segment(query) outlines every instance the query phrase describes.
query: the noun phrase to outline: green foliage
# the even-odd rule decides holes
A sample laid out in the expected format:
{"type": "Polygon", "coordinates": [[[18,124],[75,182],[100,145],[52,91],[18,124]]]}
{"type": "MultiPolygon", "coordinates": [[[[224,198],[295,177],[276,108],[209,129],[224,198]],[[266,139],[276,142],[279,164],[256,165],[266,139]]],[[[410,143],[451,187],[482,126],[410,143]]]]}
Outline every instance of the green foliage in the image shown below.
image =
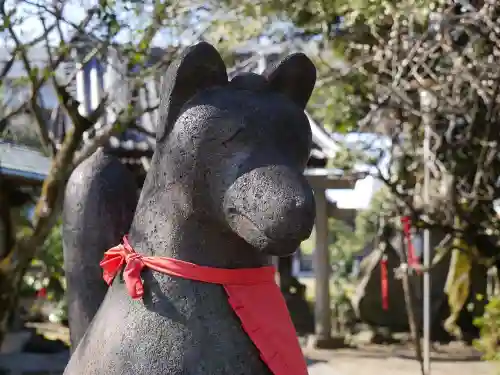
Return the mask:
{"type": "Polygon", "coordinates": [[[363,245],[362,240],[357,234],[356,231],[342,220],[331,218],[329,220],[329,228],[331,235],[331,241],[329,247],[332,264],[339,268],[335,274],[347,275],[354,254],[361,249],[363,245]]]}
{"type": "Polygon", "coordinates": [[[350,276],[355,253],[361,249],[363,245],[360,238],[357,236],[355,231],[351,227],[341,220],[333,218],[329,218],[329,228],[331,236],[329,247],[331,255],[331,262],[333,270],[331,278],[331,303],[333,315],[333,319],[337,322],[337,326],[345,326],[345,317],[351,314],[352,308],[349,296],[353,286],[350,276]]]}
{"type": "Polygon", "coordinates": [[[381,212],[387,211],[391,203],[391,196],[386,188],[381,188],[374,196],[368,209],[358,211],[355,218],[355,229],[343,221],[335,218],[330,218],[329,223],[329,229],[331,234],[329,247],[331,254],[331,259],[332,263],[336,268],[335,277],[348,278],[352,265],[356,253],[362,251],[366,244],[372,240],[377,233],[377,227],[381,212]]]}
{"type": "Polygon", "coordinates": [[[495,294],[489,301],[485,308],[484,315],[475,319],[474,323],[480,330],[480,338],[474,342],[475,347],[484,354],[484,359],[500,364],[500,296],[495,294]]]}
{"type": "MultiPolygon", "coordinates": [[[[388,93],[390,104],[383,104],[387,110],[368,125],[371,131],[384,132],[391,138],[393,149],[387,184],[391,186],[376,195],[370,208],[357,214],[355,233],[340,222],[330,222],[335,239],[329,247],[339,280],[346,277],[346,266],[355,252],[376,235],[380,215],[386,215],[389,222],[402,212],[412,212],[415,227],[430,227],[450,233],[465,232],[469,249],[477,250],[472,258],[486,255],[497,258],[499,242],[499,219],[491,204],[498,196],[498,158],[488,159],[488,166],[483,166],[487,155],[497,155],[498,132],[491,132],[498,112],[493,103],[498,90],[485,84],[490,81],[495,83],[490,66],[494,59],[498,31],[492,28],[490,19],[496,19],[496,14],[485,9],[459,18],[450,7],[453,3],[442,0],[343,0],[279,1],[271,0],[247,1],[226,0],[221,2],[227,9],[227,17],[220,20],[220,36],[226,46],[233,46],[249,39],[265,36],[273,42],[289,42],[317,40],[317,48],[306,51],[315,61],[318,71],[318,82],[308,108],[312,115],[337,132],[359,131],[360,120],[388,93]],[[431,85],[438,98],[434,121],[437,125],[432,138],[433,165],[431,188],[431,202],[424,205],[421,198],[423,173],[422,153],[423,117],[418,113],[422,103],[416,89],[425,85],[431,85]],[[444,17],[437,35],[428,34],[430,13],[437,11],[444,17]],[[458,47],[453,35],[462,28],[471,42],[458,47]],[[270,25],[277,21],[287,25],[276,33],[270,25]],[[466,226],[458,231],[453,221],[458,218],[466,226]],[[460,116],[472,124],[458,126],[460,116]],[[480,89],[470,82],[482,82],[480,89]]],[[[447,291],[452,311],[447,327],[454,332],[454,320],[463,307],[468,294],[468,276],[471,260],[457,250],[454,254],[447,291]]],[[[348,169],[360,161],[360,155],[343,149],[334,162],[336,167],[348,169]]],[[[499,338],[497,325],[491,339],[495,350],[499,338]]],[[[479,8],[486,2],[479,2],[474,5],[479,8]]],[[[492,304],[487,315],[492,318],[492,304]]],[[[482,325],[491,330],[490,322],[482,325]]],[[[496,307],[500,312],[500,301],[496,307]]]]}
{"type": "Polygon", "coordinates": [[[216,20],[209,33],[211,38],[224,48],[230,48],[252,39],[256,40],[263,36],[276,43],[289,42],[291,47],[297,40],[308,41],[313,39],[317,41],[318,48],[307,52],[314,61],[318,70],[318,82],[308,106],[310,113],[336,131],[343,132],[357,130],[359,121],[374,101],[372,83],[365,77],[374,68],[366,67],[360,70],[360,65],[366,65],[366,61],[360,62],[359,57],[370,45],[374,45],[387,38],[396,16],[402,12],[412,14],[412,24],[417,31],[427,29],[428,14],[444,2],[440,0],[401,1],[395,0],[340,0],[286,1],[264,0],[255,1],[243,0],[225,0],[219,3],[223,7],[225,16],[216,20]]]}
{"type": "Polygon", "coordinates": [[[368,209],[358,211],[355,218],[355,229],[338,219],[330,219],[329,223],[329,227],[331,235],[331,241],[329,246],[333,270],[331,282],[331,301],[334,318],[338,322],[341,329],[347,329],[355,315],[351,302],[356,286],[357,280],[353,278],[352,269],[355,258],[358,253],[363,251],[366,245],[371,242],[377,233],[378,224],[381,213],[390,210],[392,202],[391,196],[387,188],[381,188],[374,196],[368,209]]]}
{"type": "MultiPolygon", "coordinates": [[[[391,196],[387,188],[385,186],[375,193],[368,209],[357,211],[355,219],[355,230],[341,219],[329,218],[329,230],[330,236],[329,241],[329,248],[331,256],[331,263],[337,266],[341,265],[338,274],[345,278],[349,274],[353,259],[354,254],[362,250],[365,245],[376,235],[379,218],[381,213],[391,210],[391,196]]],[[[302,251],[307,254],[311,254],[314,248],[315,240],[314,230],[310,238],[301,244],[302,251]]]]}
{"type": "MultiPolygon", "coordinates": [[[[39,252],[37,253],[37,257],[32,260],[30,267],[24,276],[21,291],[21,295],[25,297],[33,297],[40,293],[40,291],[44,291],[43,295],[39,296],[42,300],[46,300],[54,305],[54,310],[49,318],[52,320],[60,320],[65,318],[66,310],[65,312],[66,304],[65,295],[66,287],[63,262],[61,223],[60,220],[57,225],[53,227],[50,233],[39,252]]],[[[35,303],[34,308],[38,307],[35,303]]]]}
{"type": "Polygon", "coordinates": [[[373,239],[377,232],[379,220],[381,215],[393,212],[394,198],[387,187],[384,186],[374,194],[372,200],[368,209],[360,211],[356,217],[356,229],[358,237],[363,238],[365,243],[373,239]]]}
{"type": "MultiPolygon", "coordinates": [[[[318,68],[319,79],[310,102],[309,110],[314,117],[320,119],[329,130],[341,133],[345,133],[357,129],[357,124],[359,120],[367,110],[366,106],[368,102],[365,96],[368,90],[363,83],[353,74],[341,75],[322,59],[314,59],[315,63],[318,68]]],[[[333,57],[334,61],[337,60],[340,65],[343,57],[333,57]]]]}

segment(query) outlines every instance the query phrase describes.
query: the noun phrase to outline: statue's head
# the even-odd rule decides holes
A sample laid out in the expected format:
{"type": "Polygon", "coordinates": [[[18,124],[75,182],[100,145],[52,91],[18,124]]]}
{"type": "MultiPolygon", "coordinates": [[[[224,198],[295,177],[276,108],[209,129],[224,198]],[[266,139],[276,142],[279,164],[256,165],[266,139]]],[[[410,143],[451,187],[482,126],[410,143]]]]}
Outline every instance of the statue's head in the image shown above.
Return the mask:
{"type": "Polygon", "coordinates": [[[314,222],[315,208],[313,193],[303,174],[311,149],[311,131],[304,109],[314,87],[316,76],[315,65],[302,53],[290,55],[275,67],[262,75],[247,73],[228,80],[225,64],[217,51],[208,43],[200,43],[187,49],[180,58],[169,67],[163,85],[157,136],[157,147],[150,172],[142,194],[158,195],[152,202],[183,205],[186,216],[192,215],[220,224],[221,231],[231,232],[262,252],[274,255],[287,255],[295,251],[301,241],[309,237],[314,222]],[[175,189],[175,202],[161,201],[161,194],[169,189],[175,189]]]}

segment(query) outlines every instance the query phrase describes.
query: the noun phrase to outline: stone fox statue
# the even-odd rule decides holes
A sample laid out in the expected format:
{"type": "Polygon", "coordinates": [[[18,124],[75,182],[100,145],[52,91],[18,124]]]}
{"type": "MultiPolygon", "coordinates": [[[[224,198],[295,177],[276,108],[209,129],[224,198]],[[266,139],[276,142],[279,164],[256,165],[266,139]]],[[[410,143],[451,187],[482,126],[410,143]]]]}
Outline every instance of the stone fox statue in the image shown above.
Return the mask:
{"type": "MultiPolygon", "coordinates": [[[[315,85],[316,69],[304,54],[293,54],[262,75],[247,73],[228,80],[226,68],[218,52],[205,42],[190,47],[168,69],[163,85],[155,153],[137,205],[127,241],[107,252],[101,264],[110,287],[98,311],[72,355],[64,374],[105,375],[229,375],[308,374],[294,334],[279,332],[259,341],[257,347],[252,337],[265,334],[272,325],[288,324],[289,316],[278,315],[261,318],[263,314],[251,316],[256,308],[242,302],[251,300],[265,308],[280,303],[281,293],[273,294],[276,285],[269,272],[270,255],[287,256],[294,252],[300,243],[310,235],[316,217],[313,193],[302,173],[308,159],[311,145],[311,133],[304,109],[315,85]],[[209,281],[181,275],[199,270],[222,270],[209,281]],[[260,270],[260,285],[244,285],[253,270],[260,270]],[[289,344],[275,341],[281,335],[299,350],[292,355],[281,350],[289,344]],[[112,273],[113,266],[125,266],[123,273],[112,273]],[[278,351],[269,357],[267,345],[278,351]],[[226,277],[233,281],[219,281],[226,277]]],[[[113,218],[95,215],[93,224],[106,232],[113,218]]],[[[121,181],[124,187],[132,181],[128,178],[121,181]]]]}
{"type": "Polygon", "coordinates": [[[107,291],[107,286],[102,278],[102,271],[98,264],[105,250],[118,243],[130,227],[138,197],[138,188],[130,171],[114,157],[101,149],[78,166],[72,174],[67,184],[63,209],[63,235],[64,265],[66,272],[68,311],[71,346],[72,350],[76,347],[102,302],[107,291]]]}

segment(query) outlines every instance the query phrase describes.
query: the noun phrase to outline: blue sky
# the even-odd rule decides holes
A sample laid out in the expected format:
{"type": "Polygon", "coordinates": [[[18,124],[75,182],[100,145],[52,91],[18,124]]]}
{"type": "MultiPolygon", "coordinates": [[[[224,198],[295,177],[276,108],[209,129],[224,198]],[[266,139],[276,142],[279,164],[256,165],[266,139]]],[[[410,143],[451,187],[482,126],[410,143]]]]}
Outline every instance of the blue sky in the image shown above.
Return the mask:
{"type": "Polygon", "coordinates": [[[345,189],[339,190],[327,190],[326,194],[328,199],[337,203],[337,207],[343,209],[356,209],[360,210],[368,208],[372,199],[374,193],[378,191],[383,185],[381,181],[372,176],[367,176],[367,177],[357,182],[354,189],[350,190],[345,189]]]}
{"type": "MultiPolygon", "coordinates": [[[[368,208],[374,193],[378,191],[384,183],[375,177],[377,171],[373,168],[371,169],[360,163],[354,166],[356,171],[368,171],[372,174],[357,182],[354,189],[350,190],[345,189],[339,190],[327,190],[327,198],[337,203],[338,208],[353,209],[364,209],[368,208]]],[[[380,150],[388,150],[390,143],[388,138],[373,134],[361,133],[350,133],[346,135],[332,134],[333,138],[344,145],[348,148],[356,150],[363,150],[368,155],[372,156],[377,155],[380,150]]],[[[382,172],[387,171],[389,160],[389,155],[387,154],[378,161],[378,166],[382,172]]]]}

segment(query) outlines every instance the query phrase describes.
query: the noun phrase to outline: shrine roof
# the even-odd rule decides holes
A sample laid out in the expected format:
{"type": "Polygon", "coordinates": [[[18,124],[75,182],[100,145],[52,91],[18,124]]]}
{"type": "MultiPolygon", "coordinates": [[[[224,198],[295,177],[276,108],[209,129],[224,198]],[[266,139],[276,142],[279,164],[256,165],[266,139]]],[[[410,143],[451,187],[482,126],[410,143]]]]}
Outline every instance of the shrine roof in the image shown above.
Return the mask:
{"type": "Polygon", "coordinates": [[[47,157],[38,151],[27,147],[8,142],[0,141],[0,174],[8,176],[17,177],[32,181],[43,181],[49,173],[51,165],[51,159],[47,157]]]}

